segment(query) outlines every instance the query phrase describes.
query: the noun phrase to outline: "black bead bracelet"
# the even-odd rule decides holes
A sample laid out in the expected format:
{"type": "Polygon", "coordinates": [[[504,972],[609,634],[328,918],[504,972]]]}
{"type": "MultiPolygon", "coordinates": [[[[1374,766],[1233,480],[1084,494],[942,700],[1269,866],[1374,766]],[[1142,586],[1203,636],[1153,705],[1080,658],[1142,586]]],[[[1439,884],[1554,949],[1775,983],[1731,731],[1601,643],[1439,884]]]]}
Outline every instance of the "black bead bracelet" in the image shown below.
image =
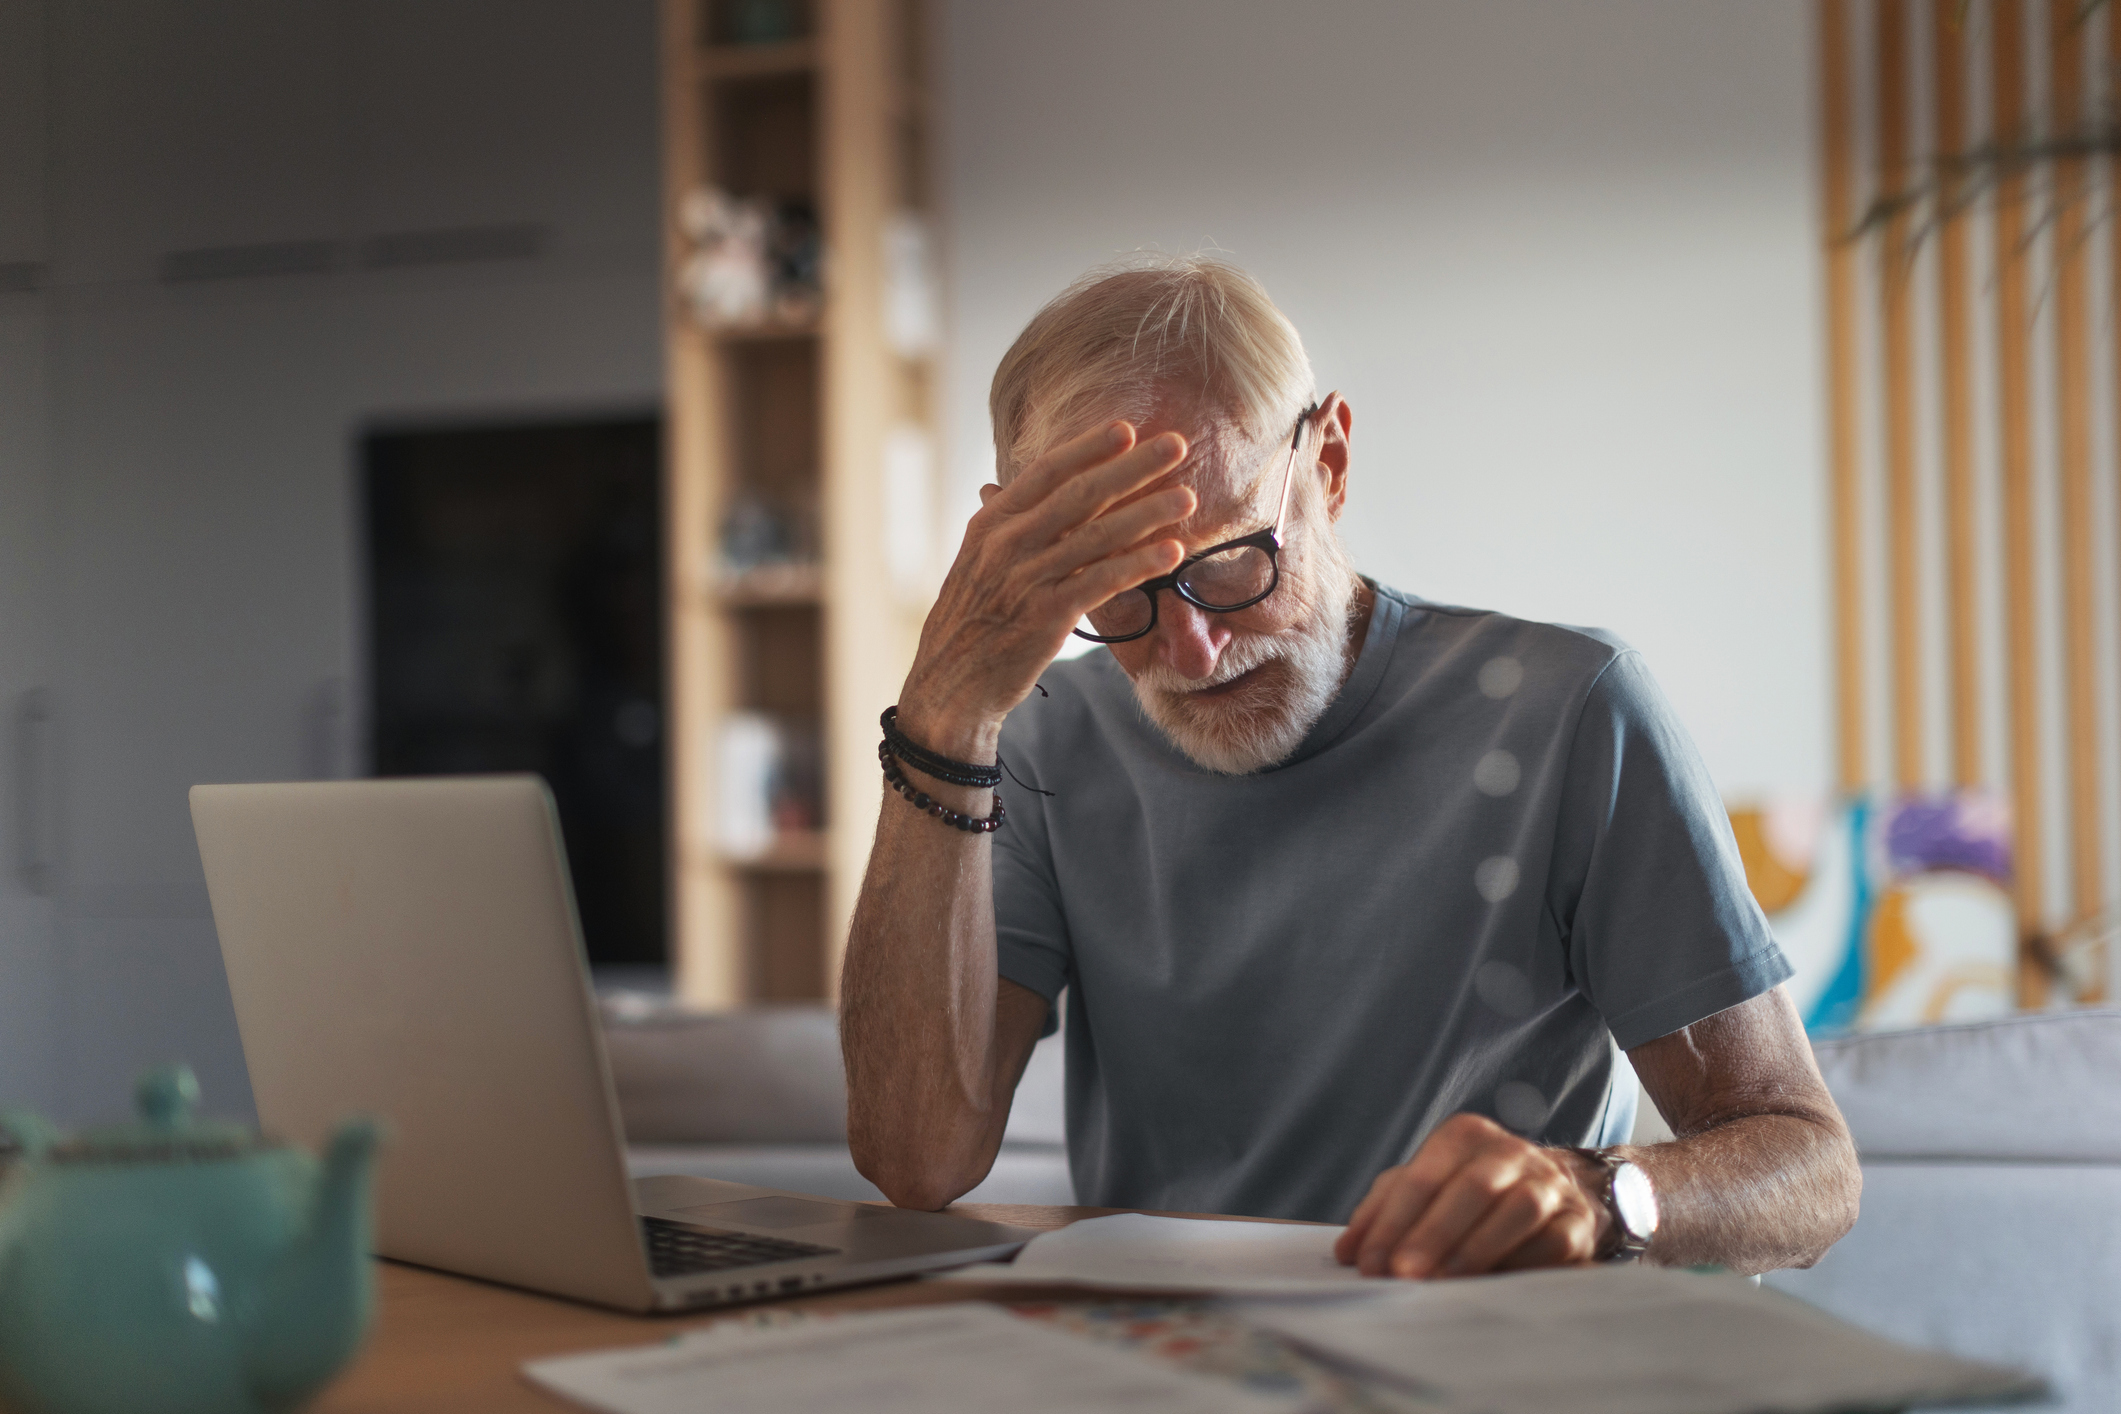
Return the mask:
{"type": "Polygon", "coordinates": [[[884,739],[884,749],[903,763],[939,780],[964,787],[993,789],[1001,783],[1003,777],[1000,765],[985,765],[956,761],[924,748],[907,737],[897,725],[897,709],[895,705],[885,709],[880,718],[884,739]]]}
{"type": "Polygon", "coordinates": [[[950,809],[918,789],[906,778],[892,752],[889,740],[879,745],[879,757],[887,782],[918,809],[951,827],[969,833],[993,833],[1005,824],[1005,812],[1002,800],[998,793],[993,795],[994,814],[986,819],[969,816],[950,809]]]}

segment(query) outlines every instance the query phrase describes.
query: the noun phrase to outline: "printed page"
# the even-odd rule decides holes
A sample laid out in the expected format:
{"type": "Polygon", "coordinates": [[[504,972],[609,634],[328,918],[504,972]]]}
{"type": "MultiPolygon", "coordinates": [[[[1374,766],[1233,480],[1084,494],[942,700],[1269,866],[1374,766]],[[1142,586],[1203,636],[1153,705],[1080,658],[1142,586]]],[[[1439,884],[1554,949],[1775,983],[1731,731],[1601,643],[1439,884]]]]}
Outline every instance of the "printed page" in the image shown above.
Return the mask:
{"type": "Polygon", "coordinates": [[[1181,1414],[1295,1414],[1300,1405],[1255,1394],[1224,1380],[1188,1373],[1147,1357],[1109,1348],[1010,1315],[991,1305],[966,1304],[855,1314],[769,1329],[723,1324],[658,1345],[541,1360],[523,1366],[528,1379],[564,1397],[607,1414],[788,1414],[824,1410],[860,1411],[864,1414],[935,1414],[1003,1410],[1013,1414],[1071,1414],[1147,1408],[1181,1414]]]}
{"type": "Polygon", "coordinates": [[[939,1279],[1040,1285],[1062,1283],[1135,1290],[1191,1290],[1254,1295],[1357,1294],[1390,1286],[1384,1279],[1367,1278],[1334,1260],[1331,1247],[1343,1229],[1334,1226],[1219,1221],[1126,1214],[1080,1221],[1034,1238],[1011,1263],[961,1268],[939,1279]]]}
{"type": "Polygon", "coordinates": [[[1246,1319],[1298,1342],[1314,1354],[1450,1404],[1497,1414],[1781,1414],[1968,1401],[2003,1402],[2039,1397],[2043,1384],[2020,1373],[1891,1343],[1740,1278],[1630,1266],[1408,1283],[1365,1303],[1251,1306],[1246,1319]]]}

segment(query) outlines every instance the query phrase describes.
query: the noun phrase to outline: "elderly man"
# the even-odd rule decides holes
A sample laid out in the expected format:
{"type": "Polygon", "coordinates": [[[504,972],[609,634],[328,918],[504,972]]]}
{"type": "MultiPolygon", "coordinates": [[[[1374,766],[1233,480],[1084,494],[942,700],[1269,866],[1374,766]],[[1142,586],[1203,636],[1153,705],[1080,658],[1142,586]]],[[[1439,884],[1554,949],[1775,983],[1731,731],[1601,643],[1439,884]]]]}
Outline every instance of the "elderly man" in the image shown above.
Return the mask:
{"type": "Polygon", "coordinates": [[[929,618],[880,751],[889,789],[845,958],[842,1022],[856,1163],[896,1204],[940,1208],[979,1182],[992,1163],[1027,1055],[1065,1002],[1068,1142],[1079,1198],[1092,1204],[1346,1221],[1338,1255],[1369,1272],[1421,1278],[1636,1256],[1754,1272],[1815,1261],[1855,1220],[1860,1179],[1851,1143],[1781,984],[1791,973],[1750,896],[1712,782],[1638,656],[1611,635],[1426,602],[1357,575],[1334,528],[1350,494],[1352,411],[1337,393],[1319,398],[1298,334],[1249,276],[1214,261],[1182,258],[1088,277],[1034,317],[995,373],[991,405],[999,468],[929,618]],[[1630,1147],[1635,1091],[1619,1048],[1678,1137],[1630,1147]],[[1104,648],[1057,664],[1072,632],[1104,648]]]}

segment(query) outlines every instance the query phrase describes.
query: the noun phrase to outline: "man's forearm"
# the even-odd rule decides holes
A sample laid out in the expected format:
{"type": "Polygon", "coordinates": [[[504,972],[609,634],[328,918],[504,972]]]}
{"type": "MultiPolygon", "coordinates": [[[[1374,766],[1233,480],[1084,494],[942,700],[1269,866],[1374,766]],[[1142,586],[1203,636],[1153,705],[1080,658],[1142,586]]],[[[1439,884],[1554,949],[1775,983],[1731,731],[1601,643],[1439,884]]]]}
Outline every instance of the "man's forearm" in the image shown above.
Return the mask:
{"type": "Polygon", "coordinates": [[[1620,1151],[1643,1166],[1658,1194],[1660,1225],[1648,1256],[1667,1265],[1714,1264],[1749,1274],[1813,1263],[1852,1226],[1858,1213],[1862,1180],[1854,1144],[1817,1067],[1797,1011],[1784,988],[1779,987],[1628,1052],[1634,1070],[1678,1136],[1672,1143],[1620,1151]]]}
{"type": "Polygon", "coordinates": [[[1624,1146],[1614,1152],[1639,1164],[1650,1176],[1658,1198],[1659,1226],[1647,1256],[1660,1264],[1678,1266],[1713,1264],[1748,1275],[1784,1268],[1810,1266],[1854,1224],[1860,1193],[1860,1170],[1845,1129],[1812,1116],[1752,1113],[1687,1137],[1647,1147],[1624,1146]]]}
{"type": "MultiPolygon", "coordinates": [[[[900,1206],[940,1207],[977,1182],[990,1165],[1003,1123],[996,1115],[995,996],[997,983],[988,838],[948,829],[887,791],[872,856],[855,912],[842,974],[841,1027],[849,1090],[849,1139],[857,1167],[900,1206]]],[[[974,793],[921,781],[953,809],[986,815],[974,793]]]]}

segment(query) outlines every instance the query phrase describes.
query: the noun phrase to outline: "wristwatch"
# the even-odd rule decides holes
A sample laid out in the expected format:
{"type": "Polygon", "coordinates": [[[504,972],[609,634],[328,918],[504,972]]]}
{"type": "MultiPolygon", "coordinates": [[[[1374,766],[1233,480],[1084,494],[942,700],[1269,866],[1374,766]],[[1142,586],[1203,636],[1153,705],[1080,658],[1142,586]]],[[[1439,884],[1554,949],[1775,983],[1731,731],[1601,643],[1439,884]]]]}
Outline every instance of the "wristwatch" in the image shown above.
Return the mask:
{"type": "Polygon", "coordinates": [[[1570,1151],[1598,1166],[1604,1175],[1599,1194],[1613,1219],[1612,1232],[1594,1255],[1594,1261],[1615,1262],[1639,1260],[1650,1244],[1658,1228],[1659,1216],[1656,1193],[1648,1175],[1641,1167],[1604,1150],[1577,1147],[1570,1151]]]}

